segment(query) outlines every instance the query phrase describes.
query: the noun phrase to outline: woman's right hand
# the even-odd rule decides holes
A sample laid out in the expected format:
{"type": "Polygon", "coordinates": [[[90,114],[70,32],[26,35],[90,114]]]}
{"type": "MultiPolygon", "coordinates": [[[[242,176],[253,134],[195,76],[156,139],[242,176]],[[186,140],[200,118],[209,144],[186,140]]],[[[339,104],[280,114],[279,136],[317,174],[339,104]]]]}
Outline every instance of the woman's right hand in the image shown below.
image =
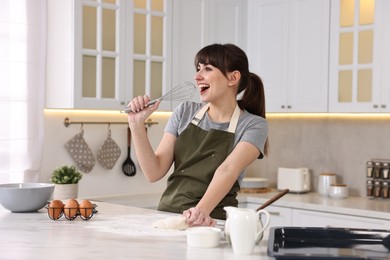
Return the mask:
{"type": "Polygon", "coordinates": [[[144,122],[152,113],[158,109],[160,102],[161,101],[157,101],[154,105],[150,106],[147,105],[150,100],[149,96],[145,95],[144,96],[140,96],[136,97],[131,101],[128,103],[127,108],[131,108],[131,112],[128,113],[128,119],[129,123],[136,122],[140,122],[144,123],[144,122]]]}

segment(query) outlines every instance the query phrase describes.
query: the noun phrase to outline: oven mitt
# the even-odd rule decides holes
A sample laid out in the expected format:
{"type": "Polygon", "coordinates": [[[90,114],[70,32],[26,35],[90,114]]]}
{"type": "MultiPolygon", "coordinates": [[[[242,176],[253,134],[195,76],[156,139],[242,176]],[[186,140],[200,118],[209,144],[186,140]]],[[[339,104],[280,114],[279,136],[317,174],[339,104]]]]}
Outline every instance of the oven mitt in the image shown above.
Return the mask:
{"type": "Polygon", "coordinates": [[[92,170],[95,164],[95,159],[91,150],[85,141],[83,136],[84,132],[83,129],[81,132],[77,134],[65,144],[65,147],[68,152],[72,158],[76,166],[79,170],[83,172],[88,173],[92,170]]]}
{"type": "Polygon", "coordinates": [[[111,137],[111,130],[109,129],[107,138],[104,143],[100,148],[97,154],[97,159],[101,166],[107,169],[112,169],[115,164],[119,158],[121,154],[121,151],[119,147],[116,143],[111,137]]]}

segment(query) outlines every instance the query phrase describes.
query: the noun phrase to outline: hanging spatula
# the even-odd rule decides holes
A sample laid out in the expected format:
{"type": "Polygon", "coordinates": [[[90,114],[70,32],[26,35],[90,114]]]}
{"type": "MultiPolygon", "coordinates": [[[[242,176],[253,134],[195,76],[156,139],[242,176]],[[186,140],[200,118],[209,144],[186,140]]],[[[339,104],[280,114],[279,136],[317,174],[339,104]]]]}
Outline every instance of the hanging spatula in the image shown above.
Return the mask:
{"type": "Polygon", "coordinates": [[[136,167],[132,159],[131,158],[131,132],[129,127],[127,127],[127,135],[128,133],[127,140],[128,152],[126,160],[124,161],[122,165],[122,169],[123,173],[127,176],[134,176],[136,173],[136,167]]]}

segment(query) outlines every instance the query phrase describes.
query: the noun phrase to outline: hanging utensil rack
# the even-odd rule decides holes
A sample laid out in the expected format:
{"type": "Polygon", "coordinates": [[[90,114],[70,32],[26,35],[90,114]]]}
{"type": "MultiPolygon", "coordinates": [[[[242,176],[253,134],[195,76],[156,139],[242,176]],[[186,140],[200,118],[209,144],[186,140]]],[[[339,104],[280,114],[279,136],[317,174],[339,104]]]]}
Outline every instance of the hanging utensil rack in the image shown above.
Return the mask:
{"type": "MultiPolygon", "coordinates": [[[[65,127],[68,127],[73,124],[82,124],[80,125],[89,124],[105,124],[109,125],[118,124],[128,124],[128,122],[122,122],[98,121],[71,121],[70,118],[66,117],[64,120],[64,123],[65,127]]],[[[153,120],[149,118],[144,123],[148,128],[155,124],[158,124],[158,122],[154,121],[153,120]]]]}

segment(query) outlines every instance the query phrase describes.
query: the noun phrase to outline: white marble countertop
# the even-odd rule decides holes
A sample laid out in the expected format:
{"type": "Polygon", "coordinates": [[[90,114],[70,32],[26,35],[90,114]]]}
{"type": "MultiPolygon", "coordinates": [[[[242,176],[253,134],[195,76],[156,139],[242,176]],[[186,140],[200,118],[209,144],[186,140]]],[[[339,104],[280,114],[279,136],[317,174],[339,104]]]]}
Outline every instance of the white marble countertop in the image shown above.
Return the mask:
{"type": "Polygon", "coordinates": [[[111,204],[103,202],[96,202],[98,213],[86,222],[79,217],[72,221],[66,220],[64,216],[55,222],[48,217],[46,208],[34,213],[12,213],[0,206],[0,259],[27,259],[31,260],[74,259],[171,259],[180,259],[274,259],[267,256],[267,241],[263,241],[255,247],[254,254],[247,256],[235,256],[230,245],[221,237],[221,246],[214,248],[192,248],[187,246],[185,231],[173,231],[152,228],[152,222],[164,218],[172,214],[147,209],[111,204]]]}
{"type": "MultiPolygon", "coordinates": [[[[388,220],[390,221],[390,200],[380,199],[369,199],[365,197],[349,197],[345,199],[336,199],[319,195],[318,193],[312,192],[313,193],[299,194],[288,194],[272,204],[274,206],[286,207],[291,208],[342,214],[365,217],[370,217],[388,220]]],[[[157,193],[148,193],[146,194],[134,194],[96,198],[98,200],[122,205],[126,205],[147,208],[156,208],[158,204],[161,194],[157,193]]],[[[273,191],[271,192],[253,194],[255,193],[243,193],[239,194],[238,199],[240,203],[252,203],[260,205],[277,193],[277,191],[273,191]]]]}

